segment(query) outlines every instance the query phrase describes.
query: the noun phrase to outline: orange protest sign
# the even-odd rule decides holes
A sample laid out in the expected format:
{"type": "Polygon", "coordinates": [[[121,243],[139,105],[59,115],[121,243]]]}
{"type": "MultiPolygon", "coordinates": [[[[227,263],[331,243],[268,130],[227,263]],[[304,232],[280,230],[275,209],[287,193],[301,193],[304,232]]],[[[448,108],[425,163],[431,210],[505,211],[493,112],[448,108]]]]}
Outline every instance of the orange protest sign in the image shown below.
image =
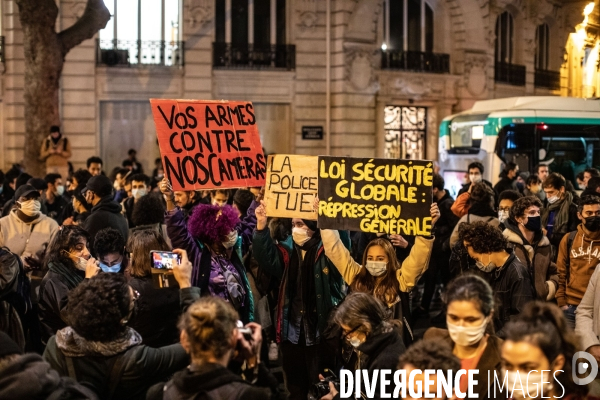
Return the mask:
{"type": "Polygon", "coordinates": [[[237,101],[212,101],[161,99],[150,99],[165,175],[171,182],[174,190],[189,190],[264,186],[265,181],[266,165],[252,103],[237,101]]]}

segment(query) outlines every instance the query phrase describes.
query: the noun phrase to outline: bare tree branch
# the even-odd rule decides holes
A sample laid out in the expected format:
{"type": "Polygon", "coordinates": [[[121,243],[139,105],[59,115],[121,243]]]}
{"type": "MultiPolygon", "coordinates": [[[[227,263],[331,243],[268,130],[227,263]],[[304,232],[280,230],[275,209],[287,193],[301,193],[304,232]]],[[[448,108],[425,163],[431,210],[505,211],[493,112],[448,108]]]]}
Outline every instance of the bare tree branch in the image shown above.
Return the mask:
{"type": "Polygon", "coordinates": [[[81,18],[74,24],[70,27],[64,30],[58,34],[63,56],[64,56],[73,48],[85,40],[92,38],[96,32],[105,27],[111,16],[103,1],[104,0],[88,0],[86,6],[85,10],[81,18]]]}

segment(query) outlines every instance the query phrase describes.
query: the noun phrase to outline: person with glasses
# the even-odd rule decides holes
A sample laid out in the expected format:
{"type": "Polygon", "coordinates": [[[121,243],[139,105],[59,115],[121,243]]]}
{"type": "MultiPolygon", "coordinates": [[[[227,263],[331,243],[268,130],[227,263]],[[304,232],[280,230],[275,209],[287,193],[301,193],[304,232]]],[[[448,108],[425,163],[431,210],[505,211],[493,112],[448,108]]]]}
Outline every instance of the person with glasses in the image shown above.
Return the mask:
{"type": "MultiPolygon", "coordinates": [[[[190,360],[180,343],[158,348],[153,348],[143,344],[141,335],[129,324],[141,299],[138,293],[128,284],[124,274],[101,273],[83,282],[69,294],[69,305],[68,314],[70,325],[60,330],[49,339],[43,358],[62,376],[68,376],[91,387],[101,399],[145,399],[147,390],[157,382],[166,381],[172,374],[188,365],[190,360]]],[[[177,250],[183,260],[177,268],[186,269],[188,278],[191,274],[191,265],[185,252],[177,250]]],[[[188,291],[192,291],[188,280],[180,280],[181,287],[188,291]]],[[[157,326],[164,322],[156,319],[157,326]]],[[[175,276],[180,279],[181,275],[176,271],[175,276]]]]}
{"type": "Polygon", "coordinates": [[[467,251],[469,256],[476,261],[477,272],[489,281],[495,296],[500,305],[493,317],[494,328],[498,337],[503,338],[503,328],[506,323],[522,312],[523,306],[534,298],[533,287],[527,269],[516,256],[508,244],[507,240],[499,229],[484,222],[480,221],[469,224],[463,224],[459,232],[460,240],[467,251]]]}
{"type": "MultiPolygon", "coordinates": [[[[352,346],[357,354],[355,370],[362,369],[368,371],[368,376],[373,378],[375,370],[395,370],[400,357],[406,350],[399,326],[389,321],[388,307],[372,295],[362,292],[356,292],[347,296],[335,312],[332,322],[341,327],[343,340],[352,346]]],[[[321,399],[338,399],[337,390],[330,383],[330,393],[321,399]]],[[[381,394],[378,379],[374,397],[368,397],[374,399],[379,399],[381,394]]],[[[390,394],[393,389],[393,385],[387,387],[390,394]]]]}
{"type": "Polygon", "coordinates": [[[536,299],[548,301],[554,299],[558,285],[558,273],[556,265],[552,260],[552,248],[549,240],[544,233],[541,226],[540,210],[543,206],[540,200],[533,195],[516,200],[510,209],[509,217],[504,224],[506,228],[502,233],[512,245],[516,256],[527,266],[535,288],[536,299]]]}
{"type": "Polygon", "coordinates": [[[498,218],[500,222],[499,228],[502,230],[506,229],[505,221],[509,218],[510,210],[514,202],[518,199],[522,197],[521,193],[515,190],[506,190],[500,194],[498,198],[498,218]]]}
{"type": "Polygon", "coordinates": [[[558,289],[556,295],[558,306],[561,307],[570,326],[575,328],[575,313],[589,284],[590,279],[600,260],[600,196],[583,196],[580,201],[577,215],[581,222],[574,231],[563,236],[558,249],[557,267],[558,271],[558,289]]]}

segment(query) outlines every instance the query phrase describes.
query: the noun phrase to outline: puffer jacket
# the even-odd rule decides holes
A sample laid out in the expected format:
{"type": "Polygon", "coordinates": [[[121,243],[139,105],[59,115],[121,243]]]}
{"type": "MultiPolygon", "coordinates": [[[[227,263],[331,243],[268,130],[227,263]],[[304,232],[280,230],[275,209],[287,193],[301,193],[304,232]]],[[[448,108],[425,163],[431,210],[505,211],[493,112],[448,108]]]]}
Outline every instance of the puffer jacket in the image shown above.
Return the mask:
{"type": "Polygon", "coordinates": [[[514,252],[518,259],[527,267],[532,281],[534,285],[537,300],[548,301],[554,299],[558,285],[558,272],[556,264],[552,260],[552,249],[549,239],[541,232],[535,235],[535,244],[529,244],[522,234],[516,222],[511,219],[507,219],[504,223],[506,227],[503,233],[506,238],[513,246],[514,252]]]}
{"type": "Polygon", "coordinates": [[[557,261],[559,279],[559,283],[556,298],[559,306],[572,305],[578,306],[588,286],[590,278],[594,272],[600,260],[600,231],[596,232],[589,232],[582,223],[577,226],[577,232],[573,240],[571,249],[568,249],[568,240],[569,234],[565,234],[560,242],[557,261]],[[569,264],[569,278],[567,282],[567,264],[569,264]]]}

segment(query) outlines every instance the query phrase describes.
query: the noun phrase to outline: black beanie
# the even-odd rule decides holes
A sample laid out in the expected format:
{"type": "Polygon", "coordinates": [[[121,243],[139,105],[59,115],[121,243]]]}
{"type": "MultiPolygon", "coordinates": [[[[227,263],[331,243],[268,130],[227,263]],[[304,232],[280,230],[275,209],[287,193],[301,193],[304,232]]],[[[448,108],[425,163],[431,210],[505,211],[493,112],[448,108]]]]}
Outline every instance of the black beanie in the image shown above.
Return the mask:
{"type": "Polygon", "coordinates": [[[17,354],[23,354],[21,349],[13,339],[9,337],[6,333],[0,331],[0,359],[10,355],[17,354]]]}
{"type": "Polygon", "coordinates": [[[304,223],[311,231],[316,232],[318,229],[317,225],[317,221],[302,219],[302,220],[304,223]]]}

